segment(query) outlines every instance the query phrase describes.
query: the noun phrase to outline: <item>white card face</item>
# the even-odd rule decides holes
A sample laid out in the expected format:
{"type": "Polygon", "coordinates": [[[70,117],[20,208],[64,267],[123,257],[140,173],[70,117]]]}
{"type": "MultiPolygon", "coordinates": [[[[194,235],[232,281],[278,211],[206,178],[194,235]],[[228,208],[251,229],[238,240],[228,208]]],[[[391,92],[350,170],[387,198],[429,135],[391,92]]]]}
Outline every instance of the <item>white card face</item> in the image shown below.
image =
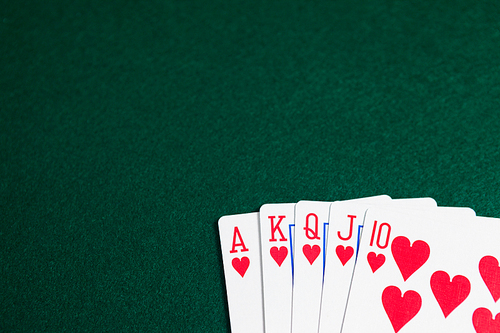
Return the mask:
{"type": "MultiPolygon", "coordinates": [[[[348,295],[356,259],[360,237],[363,228],[364,218],[367,209],[374,206],[361,203],[337,202],[331,204],[329,222],[329,233],[327,247],[327,252],[322,297],[319,333],[333,332],[339,333],[341,329],[348,295]]],[[[427,198],[417,198],[415,199],[396,199],[376,206],[388,207],[396,209],[427,210],[436,210],[436,202],[427,198]]],[[[459,213],[473,217],[475,213],[471,208],[439,208],[441,212],[459,213]]]]}
{"type": "MultiPolygon", "coordinates": [[[[293,253],[294,263],[292,319],[292,333],[313,332],[317,332],[319,322],[325,255],[324,249],[326,244],[325,233],[328,226],[329,209],[331,202],[301,201],[295,205],[295,233],[293,253]]],[[[373,203],[391,201],[389,196],[384,195],[373,197],[350,200],[348,202],[360,202],[373,203]]]]}
{"type": "Polygon", "coordinates": [[[295,203],[283,203],[281,204],[265,204],[260,209],[260,228],[262,255],[262,268],[264,300],[264,313],[265,331],[269,333],[290,333],[291,329],[292,293],[292,272],[293,268],[292,255],[293,234],[295,210],[295,203]]]}
{"type": "Polygon", "coordinates": [[[232,333],[264,333],[264,321],[262,287],[261,263],[258,213],[236,215],[224,216],[219,219],[219,229],[227,294],[231,329],[232,333]]]}
{"type": "Polygon", "coordinates": [[[379,208],[367,210],[365,221],[365,230],[361,242],[345,316],[342,333],[372,332],[378,333],[455,332],[470,332],[485,333],[498,332],[500,328],[500,303],[500,269],[498,261],[500,257],[500,219],[468,217],[461,214],[421,216],[379,208]]]}
{"type": "Polygon", "coordinates": [[[401,207],[405,207],[408,202],[408,207],[416,207],[421,208],[426,207],[424,208],[438,207],[436,202],[433,198],[427,197],[423,197],[425,198],[406,198],[392,199],[391,204],[397,205],[401,207]]]}

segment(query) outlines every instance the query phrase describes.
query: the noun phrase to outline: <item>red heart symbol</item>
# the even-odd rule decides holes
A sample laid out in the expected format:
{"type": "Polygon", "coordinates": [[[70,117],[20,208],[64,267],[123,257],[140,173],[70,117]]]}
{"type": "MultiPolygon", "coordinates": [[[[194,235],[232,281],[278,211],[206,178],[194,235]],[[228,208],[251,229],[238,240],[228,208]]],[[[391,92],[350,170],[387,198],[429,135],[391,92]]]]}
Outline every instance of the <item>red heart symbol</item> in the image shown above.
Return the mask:
{"type": "Polygon", "coordinates": [[[351,246],[347,246],[345,249],[343,245],[340,245],[336,247],[336,253],[341,262],[344,267],[347,262],[348,262],[353,255],[354,251],[352,247],[351,246]]]}
{"type": "Polygon", "coordinates": [[[379,269],[385,262],[385,256],[382,254],[378,254],[377,256],[374,252],[370,252],[367,256],[367,259],[369,264],[371,268],[373,273],[379,269]]]}
{"type": "Polygon", "coordinates": [[[288,250],[285,246],[281,246],[278,250],[278,247],[275,246],[270,249],[270,253],[273,259],[275,260],[279,267],[280,267],[283,262],[287,256],[288,252],[288,250]]]}
{"type": "Polygon", "coordinates": [[[448,274],[443,271],[437,271],[431,275],[430,283],[432,291],[445,317],[445,318],[459,305],[468,297],[471,287],[469,280],[465,277],[460,275],[456,275],[451,282],[448,274]]]}
{"type": "Polygon", "coordinates": [[[232,265],[235,270],[236,270],[243,278],[249,266],[250,262],[248,257],[242,257],[241,260],[238,258],[234,258],[232,261],[232,265]]]}
{"type": "Polygon", "coordinates": [[[419,240],[415,241],[411,247],[409,239],[403,236],[399,236],[394,239],[391,246],[391,250],[394,258],[402,274],[404,281],[405,281],[426,262],[430,254],[430,248],[426,242],[419,240]]]}
{"type": "Polygon", "coordinates": [[[314,245],[311,249],[311,246],[307,244],[303,246],[303,253],[310,263],[312,265],[315,260],[319,255],[321,250],[319,246],[318,245],[314,245]]]}
{"type": "Polygon", "coordinates": [[[401,292],[399,288],[394,286],[387,286],[382,293],[382,303],[392,325],[396,333],[418,313],[421,307],[421,297],[416,291],[408,290],[401,298],[401,292]]]}
{"type": "Polygon", "coordinates": [[[483,280],[490,292],[495,302],[500,298],[500,269],[499,264],[497,259],[491,256],[484,256],[480,261],[479,266],[479,270],[483,280]]]}
{"type": "Polygon", "coordinates": [[[472,319],[474,327],[477,333],[500,333],[500,313],[497,314],[493,320],[492,313],[488,309],[484,308],[479,308],[474,311],[472,319]]]}

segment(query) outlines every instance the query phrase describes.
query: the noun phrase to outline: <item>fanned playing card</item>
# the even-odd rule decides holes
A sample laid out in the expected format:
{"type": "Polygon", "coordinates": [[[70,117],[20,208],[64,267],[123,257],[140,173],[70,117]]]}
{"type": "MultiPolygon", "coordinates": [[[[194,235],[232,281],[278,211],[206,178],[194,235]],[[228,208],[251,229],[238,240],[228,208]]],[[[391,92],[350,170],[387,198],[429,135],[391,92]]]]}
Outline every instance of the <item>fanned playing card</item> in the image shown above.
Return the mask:
{"type": "MultiPolygon", "coordinates": [[[[321,303],[321,312],[319,326],[319,333],[340,332],[355,263],[366,210],[376,205],[366,203],[343,201],[331,203],[329,221],[329,230],[325,270],[321,303]]],[[[431,198],[416,198],[414,199],[397,199],[377,204],[376,206],[410,209],[428,210],[437,208],[436,201],[431,198]]],[[[383,264],[385,258],[379,256],[378,260],[372,260],[374,267],[383,264]]]]}
{"type": "Polygon", "coordinates": [[[260,209],[260,230],[262,254],[262,265],[265,323],[265,331],[269,333],[290,333],[291,327],[292,297],[292,276],[293,268],[292,253],[295,207],[295,203],[281,203],[279,204],[265,204],[260,209]]]}
{"type": "Polygon", "coordinates": [[[378,208],[367,210],[365,221],[365,229],[361,242],[345,316],[342,333],[372,332],[377,333],[460,332],[492,333],[500,331],[500,269],[499,265],[500,253],[500,220],[491,218],[471,217],[466,214],[436,214],[420,216],[411,212],[401,212],[378,208]],[[372,263],[383,256],[386,261],[375,267],[372,263]]]}
{"type": "MultiPolygon", "coordinates": [[[[325,235],[328,229],[328,219],[331,202],[305,201],[299,201],[295,207],[295,233],[293,253],[294,263],[292,319],[292,333],[313,332],[317,332],[320,314],[321,296],[325,258],[325,248],[326,240],[325,235]]],[[[350,200],[352,202],[361,202],[372,203],[390,201],[390,197],[386,195],[350,200]]]]}
{"type": "Polygon", "coordinates": [[[224,216],[219,219],[219,229],[228,303],[231,328],[232,333],[264,333],[264,318],[263,307],[262,284],[258,213],[236,215],[224,216]]]}

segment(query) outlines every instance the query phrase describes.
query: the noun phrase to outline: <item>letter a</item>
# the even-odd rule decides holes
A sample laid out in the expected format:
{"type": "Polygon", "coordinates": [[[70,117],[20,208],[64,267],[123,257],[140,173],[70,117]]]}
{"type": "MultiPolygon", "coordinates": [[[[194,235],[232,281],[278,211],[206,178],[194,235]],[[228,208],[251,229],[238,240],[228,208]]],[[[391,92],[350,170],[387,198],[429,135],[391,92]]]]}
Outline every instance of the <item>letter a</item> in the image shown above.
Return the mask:
{"type": "Polygon", "coordinates": [[[248,251],[244,243],[239,230],[237,226],[234,229],[233,239],[232,244],[232,249],[230,252],[230,253],[234,253],[238,252],[236,249],[237,246],[241,246],[242,247],[241,252],[245,252],[248,251]],[[236,239],[238,236],[240,243],[236,243],[236,239]]]}

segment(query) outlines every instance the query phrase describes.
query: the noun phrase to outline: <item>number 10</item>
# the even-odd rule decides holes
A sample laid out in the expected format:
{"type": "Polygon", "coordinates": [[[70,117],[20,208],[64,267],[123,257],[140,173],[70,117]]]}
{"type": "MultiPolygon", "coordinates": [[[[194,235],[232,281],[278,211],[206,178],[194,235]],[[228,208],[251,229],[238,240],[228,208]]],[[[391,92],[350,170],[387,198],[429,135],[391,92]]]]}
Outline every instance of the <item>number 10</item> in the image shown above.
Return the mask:
{"type": "MultiPolygon", "coordinates": [[[[391,231],[391,227],[389,224],[384,222],[379,225],[378,229],[378,233],[377,237],[376,244],[380,249],[385,249],[388,245],[391,231]],[[381,244],[380,243],[381,236],[384,231],[384,229],[387,229],[386,233],[386,237],[385,241],[383,245],[381,244]]],[[[373,228],[370,242],[370,246],[373,246],[374,239],[375,237],[375,233],[377,233],[377,221],[374,221],[374,224],[373,228]]]]}

